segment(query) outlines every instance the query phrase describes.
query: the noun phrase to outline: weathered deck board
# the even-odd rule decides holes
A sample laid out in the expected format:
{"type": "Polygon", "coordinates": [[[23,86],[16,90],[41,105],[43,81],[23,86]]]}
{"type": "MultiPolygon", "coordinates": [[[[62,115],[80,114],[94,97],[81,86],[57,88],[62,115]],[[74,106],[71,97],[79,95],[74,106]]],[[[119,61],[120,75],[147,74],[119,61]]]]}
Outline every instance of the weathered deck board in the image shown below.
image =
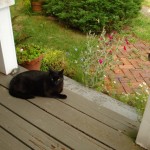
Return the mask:
{"type": "Polygon", "coordinates": [[[70,97],[69,101],[61,101],[64,103],[72,107],[73,107],[78,110],[82,111],[82,112],[87,114],[87,115],[91,116],[97,120],[98,120],[106,125],[111,127],[124,133],[128,135],[132,135],[137,133],[137,129],[139,128],[139,122],[136,122],[127,118],[109,110],[108,109],[98,105],[90,101],[85,100],[85,98],[78,95],[74,93],[72,93],[65,89],[64,92],[67,92],[69,97],[73,96],[75,98],[71,99],[70,97]],[[90,110],[89,108],[90,105],[90,110]]]}
{"type": "MultiPolygon", "coordinates": [[[[71,149],[67,147],[54,139],[43,132],[41,131],[37,128],[29,123],[12,112],[4,107],[0,105],[0,113],[1,123],[0,123],[3,128],[8,130],[9,132],[10,133],[16,137],[21,141],[30,147],[37,150],[40,149],[46,149],[48,150],[52,148],[63,149],[67,150],[71,149]]],[[[6,139],[5,140],[8,142],[6,139]]]]}
{"type": "MultiPolygon", "coordinates": [[[[68,124],[79,130],[80,130],[88,135],[92,136],[92,137],[98,141],[103,143],[107,145],[108,142],[109,144],[109,146],[115,149],[118,149],[122,147],[123,143],[126,143],[127,145],[128,146],[123,148],[126,149],[130,146],[132,145],[132,140],[128,137],[120,132],[120,131],[112,129],[112,128],[107,126],[100,122],[82,113],[77,110],[70,107],[60,102],[55,100],[51,101],[48,99],[38,98],[35,100],[31,100],[34,104],[45,110],[58,118],[63,120],[68,124]],[[62,108],[60,109],[58,111],[58,108],[62,108]],[[114,140],[114,139],[118,139],[119,140],[114,140]],[[112,136],[109,136],[110,135],[112,136]]],[[[73,98],[72,97],[68,97],[67,101],[68,101],[73,98]]]]}
{"type": "Polygon", "coordinates": [[[48,134],[49,134],[56,139],[67,145],[72,149],[80,150],[84,150],[100,149],[98,150],[104,149],[99,146],[97,145],[94,139],[90,138],[83,133],[75,129],[68,125],[62,120],[60,120],[56,118],[35,106],[29,102],[25,100],[17,99],[10,96],[5,88],[1,87],[0,88],[1,94],[0,103],[5,106],[6,106],[20,116],[35,126],[36,126],[48,134]]]}
{"type": "Polygon", "coordinates": [[[67,100],[59,100],[48,98],[44,98],[38,97],[34,99],[30,100],[23,100],[12,97],[9,95],[7,90],[9,82],[13,76],[5,76],[0,73],[0,116],[2,121],[0,124],[3,128],[7,128],[11,134],[15,136],[31,148],[36,149],[40,148],[43,149],[52,149],[64,150],[68,149],[85,150],[105,150],[141,150],[141,148],[135,145],[134,142],[128,135],[136,134],[138,127],[138,123],[131,120],[120,115],[95,104],[78,95],[73,93],[70,91],[65,89],[64,91],[68,96],[67,100]],[[20,137],[23,135],[25,137],[20,137]],[[16,130],[19,129],[19,132],[16,130]]]}
{"type": "Polygon", "coordinates": [[[16,147],[21,150],[31,150],[31,149],[22,143],[7,132],[0,127],[0,149],[3,150],[16,150],[16,147]]]}

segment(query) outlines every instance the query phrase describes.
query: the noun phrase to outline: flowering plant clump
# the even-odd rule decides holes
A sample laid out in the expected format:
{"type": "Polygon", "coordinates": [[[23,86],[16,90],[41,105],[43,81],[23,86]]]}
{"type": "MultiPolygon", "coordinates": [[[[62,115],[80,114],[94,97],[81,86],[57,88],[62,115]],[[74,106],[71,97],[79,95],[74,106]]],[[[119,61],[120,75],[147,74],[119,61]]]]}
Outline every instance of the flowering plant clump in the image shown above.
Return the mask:
{"type": "Polygon", "coordinates": [[[45,54],[43,60],[42,59],[41,70],[44,71],[48,71],[50,67],[51,68],[55,70],[61,70],[63,67],[64,71],[64,74],[70,77],[73,77],[74,76],[74,72],[73,68],[69,65],[69,62],[64,51],[59,50],[55,50],[49,49],[45,54]]]}
{"type": "Polygon", "coordinates": [[[81,52],[80,63],[81,70],[83,71],[82,81],[86,86],[91,87],[97,88],[101,91],[104,85],[104,80],[106,73],[107,70],[113,68],[114,64],[119,63],[119,60],[115,60],[116,53],[118,52],[118,48],[122,42],[122,41],[120,38],[116,37],[116,33],[113,32],[112,34],[108,35],[106,35],[106,31],[104,30],[103,30],[99,38],[97,40],[97,36],[94,34],[89,33],[87,36],[86,50],[85,50],[81,52]]]}
{"type": "Polygon", "coordinates": [[[16,49],[17,56],[17,60],[19,64],[23,64],[23,63],[32,61],[32,60],[37,58],[44,53],[45,50],[41,48],[37,45],[31,44],[28,44],[24,45],[19,45],[16,49]]]}
{"type": "MultiPolygon", "coordinates": [[[[148,86],[144,81],[143,83],[139,84],[139,85],[135,92],[131,93],[124,93],[118,94],[117,91],[112,91],[110,90],[106,92],[108,92],[110,96],[131,106],[135,107],[140,114],[141,115],[143,114],[145,109],[146,103],[148,99],[149,93],[150,95],[150,90],[148,86]]],[[[113,80],[112,85],[114,88],[118,86],[116,82],[114,81],[113,80]]]]}
{"type": "Polygon", "coordinates": [[[143,83],[139,84],[139,89],[138,90],[140,91],[135,92],[135,105],[134,103],[135,107],[139,110],[137,111],[141,113],[142,114],[143,114],[145,109],[146,103],[148,99],[149,93],[150,95],[150,90],[148,86],[144,81],[143,83]]]}
{"type": "Polygon", "coordinates": [[[50,67],[55,70],[61,70],[61,69],[66,67],[67,63],[66,56],[65,58],[65,53],[62,51],[58,50],[54,50],[50,49],[45,55],[42,61],[42,67],[41,67],[43,71],[45,71],[49,70],[50,67]]]}

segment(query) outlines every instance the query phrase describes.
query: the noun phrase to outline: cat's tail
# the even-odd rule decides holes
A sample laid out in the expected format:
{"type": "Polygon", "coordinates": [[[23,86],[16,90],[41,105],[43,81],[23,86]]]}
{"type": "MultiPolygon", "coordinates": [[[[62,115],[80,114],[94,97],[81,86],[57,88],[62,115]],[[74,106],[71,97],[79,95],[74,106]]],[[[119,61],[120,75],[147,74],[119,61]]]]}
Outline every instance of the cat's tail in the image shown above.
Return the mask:
{"type": "Polygon", "coordinates": [[[29,99],[33,99],[34,97],[34,96],[27,93],[23,93],[12,89],[11,87],[9,90],[9,94],[14,97],[19,98],[25,99],[25,100],[29,99]]]}

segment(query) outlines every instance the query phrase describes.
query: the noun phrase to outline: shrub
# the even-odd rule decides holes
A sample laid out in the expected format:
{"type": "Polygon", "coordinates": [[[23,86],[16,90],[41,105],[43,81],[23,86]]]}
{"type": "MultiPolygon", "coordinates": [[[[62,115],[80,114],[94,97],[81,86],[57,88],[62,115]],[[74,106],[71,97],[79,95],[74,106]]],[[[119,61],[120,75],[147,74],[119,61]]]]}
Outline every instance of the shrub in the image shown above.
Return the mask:
{"type": "Polygon", "coordinates": [[[84,32],[90,31],[90,30],[94,32],[100,32],[104,26],[107,31],[110,31],[115,29],[119,29],[125,24],[129,23],[133,17],[136,17],[140,9],[141,3],[142,0],[115,0],[113,1],[107,0],[60,0],[47,0],[47,3],[44,7],[46,14],[49,14],[58,17],[58,19],[64,22],[71,27],[76,28],[84,32]]]}
{"type": "Polygon", "coordinates": [[[66,56],[65,52],[58,50],[49,50],[47,53],[46,52],[42,61],[41,68],[42,71],[48,71],[49,69],[50,68],[54,70],[61,70],[63,67],[64,71],[64,74],[70,77],[72,77],[74,75],[74,71],[72,67],[70,66],[66,56]]]}

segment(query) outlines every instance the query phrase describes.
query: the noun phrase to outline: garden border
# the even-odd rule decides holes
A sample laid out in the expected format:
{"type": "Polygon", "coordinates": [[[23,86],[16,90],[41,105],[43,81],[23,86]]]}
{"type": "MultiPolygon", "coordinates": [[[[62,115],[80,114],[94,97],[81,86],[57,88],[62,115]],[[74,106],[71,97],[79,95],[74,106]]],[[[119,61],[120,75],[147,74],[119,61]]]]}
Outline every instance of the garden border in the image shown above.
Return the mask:
{"type": "Polygon", "coordinates": [[[64,79],[64,88],[68,90],[73,91],[73,92],[86,98],[87,100],[92,101],[99,105],[99,106],[104,107],[113,111],[134,121],[139,121],[140,116],[139,115],[136,111],[136,109],[115,99],[102,93],[96,91],[87,87],[86,87],[79,83],[74,80],[71,79],[65,76],[64,79]]]}

